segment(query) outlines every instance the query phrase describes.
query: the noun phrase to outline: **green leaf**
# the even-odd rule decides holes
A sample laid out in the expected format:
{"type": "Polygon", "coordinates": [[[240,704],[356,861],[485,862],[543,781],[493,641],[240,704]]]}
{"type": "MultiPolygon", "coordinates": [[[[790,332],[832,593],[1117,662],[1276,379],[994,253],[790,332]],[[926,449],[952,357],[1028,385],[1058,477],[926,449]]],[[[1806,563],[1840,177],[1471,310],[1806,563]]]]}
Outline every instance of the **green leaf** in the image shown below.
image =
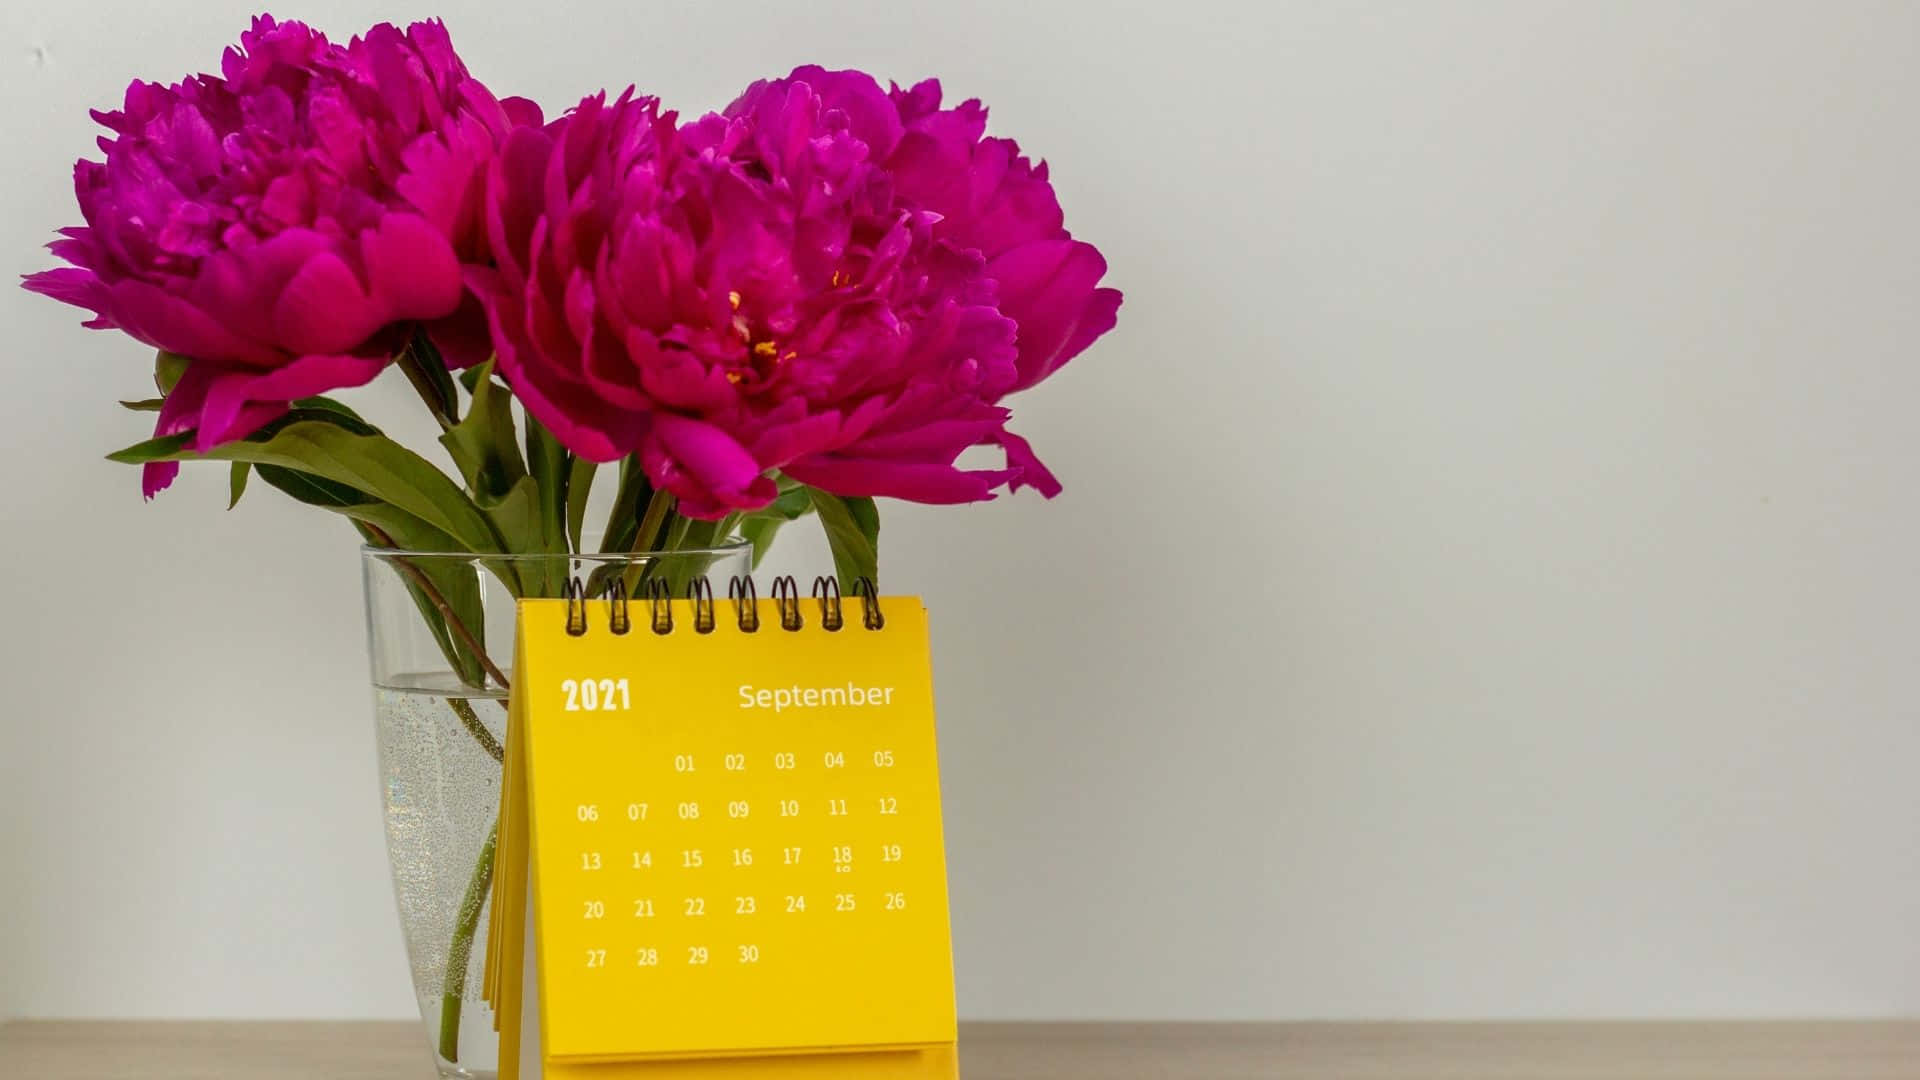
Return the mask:
{"type": "Polygon", "coordinates": [[[878,536],[880,525],[877,507],[871,497],[841,497],[813,488],[808,488],[809,497],[823,525],[843,592],[850,594],[858,578],[864,576],[878,582],[877,562],[878,536]]]}
{"type": "MultiPolygon", "coordinates": [[[[586,588],[589,596],[598,596],[616,576],[625,576],[629,597],[640,597],[646,581],[663,581],[673,597],[685,596],[687,587],[694,579],[707,575],[716,557],[707,550],[716,547],[732,530],[739,520],[734,514],[714,521],[691,519],[671,510],[663,510],[660,516],[665,525],[663,537],[653,550],[653,557],[637,569],[616,563],[607,563],[598,567],[587,577],[586,588]]],[[[726,582],[711,582],[717,590],[724,590],[726,582]]]]}
{"type": "Polygon", "coordinates": [[[584,519],[593,481],[597,471],[597,462],[576,456],[571,461],[566,488],[566,530],[572,551],[584,551],[584,519]]]}
{"type": "Polygon", "coordinates": [[[424,331],[416,331],[395,357],[395,361],[443,427],[451,427],[457,418],[457,394],[453,378],[439,352],[424,331]]]}
{"type": "MultiPolygon", "coordinates": [[[[303,472],[274,465],[261,465],[253,467],[264,482],[307,505],[336,510],[367,505],[377,505],[377,501],[354,488],[303,472]]],[[[412,544],[405,544],[415,550],[451,550],[450,547],[413,548],[412,544]]],[[[430,528],[416,519],[411,519],[422,529],[430,528]]]]}
{"type": "MultiPolygon", "coordinates": [[[[274,435],[294,423],[302,421],[316,421],[334,424],[358,435],[380,435],[379,430],[363,420],[350,408],[326,398],[307,398],[294,402],[288,412],[270,422],[247,439],[253,442],[266,442],[274,435]]],[[[165,459],[167,455],[183,452],[191,437],[191,432],[174,435],[156,437],[109,455],[109,459],[127,463],[141,463],[165,459]]]]}
{"type": "Polygon", "coordinates": [[[144,412],[158,412],[164,404],[164,398],[150,398],[137,400],[122,400],[118,402],[122,407],[131,411],[144,412]]]}
{"type": "Polygon", "coordinates": [[[459,546],[452,537],[408,514],[343,485],[291,469],[265,465],[256,467],[262,480],[300,502],[342,514],[361,526],[371,526],[378,534],[362,527],[372,546],[427,552],[455,552],[459,546]]]}
{"type": "MultiPolygon", "coordinates": [[[[540,489],[531,477],[523,477],[502,496],[481,496],[475,501],[505,542],[505,551],[534,555],[548,550],[539,495],[540,489]]],[[[547,568],[544,560],[521,563],[505,563],[503,578],[518,596],[558,596],[558,583],[543,580],[547,568]]]]}
{"type": "Polygon", "coordinates": [[[757,569],[769,550],[782,525],[815,512],[810,490],[803,485],[784,476],[777,476],[779,494],[773,502],[764,507],[740,516],[738,526],[740,536],[752,545],[752,566],[757,569]]]}
{"type": "Polygon", "coordinates": [[[621,459],[618,486],[613,504],[609,510],[600,550],[606,552],[623,552],[632,550],[636,541],[642,506],[650,502],[653,493],[644,472],[633,455],[621,459]]]}
{"type": "Polygon", "coordinates": [[[460,550],[458,542],[445,532],[430,525],[411,514],[384,503],[346,484],[283,466],[263,464],[253,467],[263,481],[304,504],[340,513],[359,523],[373,526],[390,539],[391,543],[374,538],[368,542],[381,547],[392,546],[408,550],[431,552],[452,552],[460,550]]]}
{"type": "Polygon", "coordinates": [[[480,365],[483,376],[477,384],[466,417],[441,434],[440,440],[449,452],[469,488],[478,496],[503,496],[528,474],[517,443],[511,409],[511,395],[489,377],[493,361],[480,365]]]}
{"type": "Polygon", "coordinates": [[[182,434],[153,437],[106,456],[111,460],[125,464],[144,464],[149,462],[174,459],[190,439],[190,434],[182,434]]]}
{"type": "Polygon", "coordinates": [[[190,361],[187,357],[160,349],[156,354],[155,369],[155,383],[162,395],[170,394],[187,369],[190,361]]]}
{"type": "Polygon", "coordinates": [[[679,542],[672,550],[683,550],[715,547],[724,531],[730,527],[730,522],[725,518],[713,521],[686,519],[686,525],[679,542]]]}
{"type": "Polygon", "coordinates": [[[796,520],[814,510],[810,490],[803,486],[795,486],[790,489],[783,489],[773,502],[758,510],[752,511],[746,516],[753,517],[768,517],[783,522],[796,520]]]}
{"type": "MultiPolygon", "coordinates": [[[[493,360],[477,366],[467,416],[440,436],[473,492],[473,500],[509,552],[566,554],[565,449],[531,421],[527,431],[533,471],[522,456],[511,408],[512,393],[491,378],[493,360]]],[[[543,596],[558,595],[561,567],[529,562],[504,564],[497,569],[516,595],[543,596]]]]}
{"type": "Polygon", "coordinates": [[[740,524],[740,535],[752,545],[751,568],[757,570],[770,548],[777,533],[785,523],[785,519],[778,517],[749,515],[740,524]]]}
{"type": "Polygon", "coordinates": [[[292,404],[292,411],[306,413],[326,412],[347,418],[349,427],[367,433],[378,434],[379,430],[366,422],[358,413],[349,406],[334,399],[323,396],[315,396],[295,400],[292,404]]]}
{"type": "Polygon", "coordinates": [[[332,424],[356,435],[367,436],[378,436],[382,434],[379,429],[366,422],[350,409],[325,399],[305,399],[249,437],[249,441],[264,442],[294,423],[305,421],[332,424]]]}
{"type": "Polygon", "coordinates": [[[229,510],[233,509],[240,500],[246,489],[251,470],[251,466],[243,462],[236,462],[231,466],[230,477],[230,493],[229,510]]]}
{"type": "Polygon", "coordinates": [[[567,451],[547,429],[527,413],[524,427],[530,473],[536,488],[535,495],[541,536],[546,543],[542,550],[562,555],[567,552],[568,520],[568,483],[570,476],[567,451]]]}
{"type": "Polygon", "coordinates": [[[448,535],[389,505],[375,501],[339,506],[338,511],[356,521],[374,526],[393,540],[392,546],[406,550],[433,553],[458,552],[458,544],[448,535]]]}
{"type": "MultiPolygon", "coordinates": [[[[701,550],[714,548],[731,533],[738,519],[731,515],[712,521],[685,518],[676,512],[663,549],[671,553],[655,563],[655,573],[664,576],[674,596],[684,596],[687,585],[695,579],[707,575],[714,561],[714,556],[701,550]]],[[[727,582],[709,582],[723,591],[727,582]]]]}
{"type": "Polygon", "coordinates": [[[334,420],[297,419],[262,441],[245,440],[222,445],[200,455],[183,449],[181,435],[149,440],[108,456],[111,460],[134,464],[163,460],[224,460],[285,467],[343,484],[415,517],[450,537],[459,551],[500,552],[503,544],[486,517],[454,482],[422,458],[382,435],[357,433],[334,420]]]}

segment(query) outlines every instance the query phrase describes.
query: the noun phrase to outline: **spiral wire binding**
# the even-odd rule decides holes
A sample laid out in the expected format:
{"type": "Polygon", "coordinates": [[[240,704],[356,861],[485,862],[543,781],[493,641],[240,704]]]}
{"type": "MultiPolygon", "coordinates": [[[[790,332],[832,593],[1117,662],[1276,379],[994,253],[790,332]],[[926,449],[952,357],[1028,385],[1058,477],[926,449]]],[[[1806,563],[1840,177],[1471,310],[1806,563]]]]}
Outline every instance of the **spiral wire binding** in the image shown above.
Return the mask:
{"type": "Polygon", "coordinates": [[[645,586],[651,616],[651,627],[654,633],[662,635],[671,633],[673,629],[673,619],[671,601],[671,586],[663,579],[656,578],[646,581],[645,586]]]}
{"type": "Polygon", "coordinates": [[[744,633],[753,633],[759,630],[759,619],[756,586],[751,576],[732,576],[729,582],[729,600],[734,604],[738,628],[744,633]]]}
{"type": "Polygon", "coordinates": [[[885,619],[880,607],[879,598],[876,585],[871,577],[863,575],[854,580],[853,594],[861,600],[863,627],[870,631],[878,631],[884,627],[885,619]]]}
{"type": "MultiPolygon", "coordinates": [[[[616,574],[599,592],[610,605],[609,632],[622,636],[632,629],[630,601],[645,598],[651,631],[664,636],[674,630],[672,587],[664,578],[652,578],[640,584],[631,597],[624,578],[616,574]]],[[[727,596],[734,609],[736,626],[743,633],[757,633],[760,627],[757,586],[752,576],[730,576],[727,596]]],[[[838,579],[824,574],[813,581],[810,595],[819,604],[821,629],[833,632],[845,627],[845,611],[838,579]]],[[[781,630],[792,632],[804,629],[803,603],[795,577],[784,574],[774,580],[772,591],[781,630]]],[[[708,635],[717,627],[716,601],[711,582],[704,576],[688,581],[685,598],[692,604],[694,632],[708,635]]],[[[565,627],[568,636],[580,637],[588,632],[586,583],[575,575],[563,582],[562,595],[566,604],[565,627]]],[[[879,631],[886,625],[877,588],[871,576],[856,577],[851,592],[861,603],[861,626],[868,631],[879,631]]]]}
{"type": "Polygon", "coordinates": [[[689,582],[687,588],[687,595],[693,606],[695,614],[694,625],[697,634],[710,634],[715,628],[714,598],[712,588],[706,577],[702,576],[689,582]]]}
{"type": "Polygon", "coordinates": [[[617,636],[627,634],[631,628],[627,587],[623,576],[615,576],[604,591],[610,603],[610,631],[617,636]]]}
{"type": "Polygon", "coordinates": [[[586,592],[584,582],[578,577],[571,577],[563,584],[563,595],[566,602],[566,615],[565,630],[571,636],[581,636],[586,633],[587,625],[585,606],[586,600],[586,592]]]}
{"type": "Polygon", "coordinates": [[[820,605],[822,628],[830,632],[838,632],[844,625],[841,608],[841,597],[837,579],[825,576],[819,576],[814,579],[811,592],[820,605]]]}
{"type": "Polygon", "coordinates": [[[803,628],[800,597],[796,580],[790,575],[783,575],[775,579],[772,594],[779,615],[781,628],[788,631],[797,631],[803,628]]]}

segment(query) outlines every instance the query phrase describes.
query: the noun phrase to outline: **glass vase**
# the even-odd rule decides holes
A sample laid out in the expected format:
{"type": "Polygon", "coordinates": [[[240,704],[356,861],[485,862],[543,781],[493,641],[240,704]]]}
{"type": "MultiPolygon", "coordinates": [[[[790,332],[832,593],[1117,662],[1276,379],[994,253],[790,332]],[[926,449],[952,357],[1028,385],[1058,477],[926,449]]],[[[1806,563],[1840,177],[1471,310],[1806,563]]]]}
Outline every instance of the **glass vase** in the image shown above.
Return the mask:
{"type": "Polygon", "coordinates": [[[481,996],[495,825],[500,800],[501,757],[513,662],[515,602],[520,597],[558,597],[569,578],[579,578],[594,597],[618,575],[634,596],[647,580],[663,579],[681,596],[687,582],[704,574],[723,596],[728,578],[749,573],[752,547],[744,543],[663,553],[493,556],[363,548],[363,574],[372,687],[388,853],[400,921],[427,1043],[441,1077],[490,1078],[497,1075],[498,1041],[493,1014],[481,996]]]}

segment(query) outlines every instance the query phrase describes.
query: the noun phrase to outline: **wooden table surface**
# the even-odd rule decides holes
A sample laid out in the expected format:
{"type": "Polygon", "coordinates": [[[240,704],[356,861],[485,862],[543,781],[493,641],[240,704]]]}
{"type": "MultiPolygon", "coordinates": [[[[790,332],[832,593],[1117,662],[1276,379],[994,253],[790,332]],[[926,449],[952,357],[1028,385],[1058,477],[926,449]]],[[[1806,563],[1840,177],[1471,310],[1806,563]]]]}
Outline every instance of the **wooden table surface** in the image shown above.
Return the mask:
{"type": "MultiPolygon", "coordinates": [[[[1920,1022],[1797,1022],[1793,1023],[1552,1023],[1012,1024],[963,1024],[961,1044],[964,1080],[1517,1080],[1920,1080],[1920,1022]]],[[[402,1023],[278,1023],[20,1022],[0,1026],[0,1079],[24,1080],[432,1080],[432,1069],[418,1025],[402,1023]]]]}

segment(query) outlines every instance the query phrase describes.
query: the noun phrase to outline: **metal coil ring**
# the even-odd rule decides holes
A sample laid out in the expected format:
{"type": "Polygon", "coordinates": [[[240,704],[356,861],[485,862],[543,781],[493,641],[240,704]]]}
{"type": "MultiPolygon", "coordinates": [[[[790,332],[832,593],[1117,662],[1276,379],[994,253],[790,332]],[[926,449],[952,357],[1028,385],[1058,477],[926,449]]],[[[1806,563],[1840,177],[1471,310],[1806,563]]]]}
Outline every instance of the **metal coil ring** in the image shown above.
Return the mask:
{"type": "Polygon", "coordinates": [[[687,595],[694,608],[694,627],[697,634],[710,634],[716,626],[714,596],[710,583],[704,575],[688,582],[687,595]]]}
{"type": "Polygon", "coordinates": [[[835,632],[841,629],[843,625],[841,606],[841,596],[837,579],[829,576],[817,576],[812,585],[812,596],[819,602],[822,628],[830,632],[835,632]]]}
{"type": "Polygon", "coordinates": [[[738,628],[744,633],[755,633],[759,628],[756,587],[751,576],[732,576],[729,585],[729,599],[734,604],[738,628]]]}
{"type": "Polygon", "coordinates": [[[882,629],[885,623],[884,615],[881,609],[876,586],[872,578],[864,575],[857,578],[853,587],[853,594],[861,599],[862,607],[862,620],[864,628],[870,631],[876,631],[882,629]]]}
{"type": "MultiPolygon", "coordinates": [[[[630,603],[645,595],[651,628],[655,634],[670,634],[674,626],[672,589],[664,578],[649,578],[630,594],[625,577],[615,574],[599,592],[609,605],[609,630],[618,637],[632,630],[630,603]]],[[[733,606],[736,624],[742,633],[755,633],[760,629],[757,584],[749,574],[729,578],[728,597],[733,606]]],[[[811,594],[819,605],[822,629],[836,632],[845,626],[845,610],[838,579],[824,574],[814,579],[811,594]]],[[[772,593],[781,629],[792,632],[805,628],[797,580],[789,574],[775,578],[772,593]]],[[[561,591],[566,605],[565,630],[569,636],[580,637],[588,632],[588,584],[578,575],[565,579],[561,591]]],[[[716,603],[711,583],[705,576],[689,581],[685,593],[693,609],[695,632],[709,634],[717,627],[716,603]]],[[[851,593],[861,601],[861,624],[866,630],[877,631],[886,625],[878,591],[873,578],[861,575],[854,580],[851,593]]]]}
{"type": "Polygon", "coordinates": [[[651,626],[653,633],[663,635],[673,631],[673,619],[671,601],[671,588],[664,579],[652,578],[644,584],[650,608],[651,626]]]}
{"type": "Polygon", "coordinates": [[[628,594],[624,577],[616,575],[603,591],[610,604],[610,631],[617,636],[627,634],[631,628],[628,594]]]}
{"type": "Polygon", "coordinates": [[[779,614],[781,629],[789,631],[799,631],[803,626],[797,582],[792,575],[783,575],[774,579],[773,596],[779,614]]]}
{"type": "Polygon", "coordinates": [[[585,634],[587,629],[585,605],[585,586],[578,577],[569,577],[563,586],[563,595],[566,605],[566,615],[565,628],[568,635],[577,637],[585,634]]]}

